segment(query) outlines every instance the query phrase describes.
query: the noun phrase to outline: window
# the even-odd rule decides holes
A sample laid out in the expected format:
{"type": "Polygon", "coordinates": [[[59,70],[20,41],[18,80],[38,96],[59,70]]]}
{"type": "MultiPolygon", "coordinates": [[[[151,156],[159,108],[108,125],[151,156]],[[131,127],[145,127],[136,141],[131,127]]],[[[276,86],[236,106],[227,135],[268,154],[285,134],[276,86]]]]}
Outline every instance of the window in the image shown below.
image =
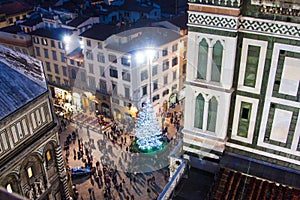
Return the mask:
{"type": "Polygon", "coordinates": [[[117,89],[118,91],[117,84],[112,82],[112,94],[117,94],[117,89]]]}
{"type": "Polygon", "coordinates": [[[69,81],[65,79],[64,80],[64,85],[67,86],[69,85],[69,81]]]}
{"type": "Polygon", "coordinates": [[[203,97],[202,94],[199,94],[196,99],[195,111],[194,122],[194,127],[197,128],[202,129],[203,127],[203,122],[204,108],[204,104],[205,102],[203,97]]]}
{"type": "Polygon", "coordinates": [[[88,65],[89,69],[89,73],[93,74],[94,73],[94,69],[93,64],[89,63],[88,65]]]}
{"type": "Polygon", "coordinates": [[[154,80],[153,83],[153,91],[157,90],[158,88],[158,80],[154,80]]]}
{"type": "Polygon", "coordinates": [[[98,46],[97,44],[98,49],[102,49],[103,47],[102,48],[102,43],[100,42],[98,42],[98,46]]]}
{"type": "Polygon", "coordinates": [[[28,167],[27,170],[27,174],[28,178],[32,178],[33,176],[33,174],[32,167],[28,167]]]}
{"type": "Polygon", "coordinates": [[[51,152],[50,150],[47,150],[46,155],[46,160],[47,162],[51,160],[52,159],[51,152]]]}
{"type": "Polygon", "coordinates": [[[110,77],[118,78],[118,73],[117,69],[116,69],[112,67],[110,69],[110,77]]]}
{"type": "Polygon", "coordinates": [[[67,76],[67,67],[65,66],[62,67],[63,71],[63,76],[67,76]]]}
{"type": "Polygon", "coordinates": [[[237,134],[238,136],[247,138],[248,134],[249,127],[250,123],[250,118],[252,106],[252,104],[247,102],[241,102],[240,115],[238,125],[238,130],[237,134]]]}
{"type": "Polygon", "coordinates": [[[259,58],[260,52],[260,48],[259,46],[255,46],[249,45],[248,47],[248,51],[246,65],[245,77],[244,81],[244,85],[250,87],[255,87],[257,70],[258,68],[259,58]]]}
{"type": "Polygon", "coordinates": [[[162,56],[167,56],[168,54],[168,49],[166,48],[162,50],[162,56]]]}
{"type": "Polygon", "coordinates": [[[82,71],[81,74],[81,80],[82,82],[86,82],[86,75],[84,71],[82,71]]]}
{"type": "Polygon", "coordinates": [[[95,79],[96,78],[92,77],[87,78],[89,79],[89,88],[94,90],[96,87],[95,79]]]}
{"type": "Polygon", "coordinates": [[[141,81],[143,81],[147,79],[148,79],[148,70],[143,70],[141,73],[141,81]]]}
{"type": "Polygon", "coordinates": [[[142,89],[142,96],[148,95],[147,94],[147,86],[143,86],[142,89]]]}
{"type": "Polygon", "coordinates": [[[223,51],[223,47],[220,41],[217,41],[213,47],[213,59],[212,68],[211,77],[211,81],[220,82],[221,72],[222,61],[223,51]]]}
{"type": "Polygon", "coordinates": [[[52,58],[53,60],[57,60],[57,56],[56,51],[52,50],[52,58]]]}
{"type": "Polygon", "coordinates": [[[72,59],[70,59],[70,64],[73,65],[75,64],[75,61],[72,59]]]}
{"type": "Polygon", "coordinates": [[[169,89],[163,91],[163,96],[170,94],[169,93],[169,89]]]}
{"type": "Polygon", "coordinates": [[[247,120],[249,119],[249,117],[250,109],[245,107],[243,109],[242,107],[241,118],[247,120]]]}
{"type": "Polygon", "coordinates": [[[35,44],[39,44],[39,38],[38,37],[34,37],[33,40],[33,41],[35,44]]]}
{"type": "Polygon", "coordinates": [[[55,73],[58,74],[59,74],[59,72],[58,65],[56,64],[54,64],[55,73]]]}
{"type": "Polygon", "coordinates": [[[122,80],[129,81],[130,82],[131,81],[130,77],[130,73],[127,71],[123,71],[122,74],[122,80]]]}
{"type": "Polygon", "coordinates": [[[115,63],[117,63],[117,57],[115,55],[109,54],[108,57],[109,61],[115,63]]]}
{"type": "Polygon", "coordinates": [[[43,45],[46,46],[48,45],[47,39],[43,38],[41,40],[43,45]]]}
{"type": "Polygon", "coordinates": [[[56,82],[59,86],[61,83],[60,77],[54,77],[56,78],[56,82]]]}
{"type": "Polygon", "coordinates": [[[101,63],[105,63],[105,57],[103,53],[98,53],[97,56],[97,61],[101,63]]]}
{"type": "Polygon", "coordinates": [[[58,45],[59,49],[64,49],[64,46],[62,42],[58,42],[58,45]]]}
{"type": "Polygon", "coordinates": [[[172,67],[178,64],[178,57],[176,57],[172,59],[172,67]]]}
{"type": "Polygon", "coordinates": [[[55,48],[55,41],[53,40],[51,40],[51,47],[55,48]]]}
{"type": "Polygon", "coordinates": [[[77,74],[75,69],[72,69],[71,72],[71,77],[72,79],[76,79],[76,74],[77,74]]]}
{"type": "Polygon", "coordinates": [[[46,64],[46,70],[49,72],[51,72],[51,67],[49,62],[45,62],[46,64]]]}
{"type": "Polygon", "coordinates": [[[178,50],[178,44],[174,44],[172,47],[172,52],[174,52],[178,50]]]}
{"type": "Polygon", "coordinates": [[[208,58],[208,44],[205,39],[202,39],[200,43],[199,42],[198,57],[197,75],[198,80],[199,79],[206,79],[207,68],[208,58]]]}
{"type": "Polygon", "coordinates": [[[163,71],[170,69],[169,68],[169,61],[167,60],[163,62],[163,71]]]}
{"type": "Polygon", "coordinates": [[[176,90],[177,88],[177,84],[173,84],[175,85],[172,85],[172,91],[176,90]]]}
{"type": "Polygon", "coordinates": [[[121,64],[125,66],[130,66],[130,57],[126,56],[127,57],[122,57],[121,60],[121,64]]]}
{"type": "Polygon", "coordinates": [[[91,40],[86,40],[86,45],[89,47],[91,47],[91,40]]]}
{"type": "Polygon", "coordinates": [[[48,74],[48,80],[51,84],[53,82],[53,78],[52,75],[48,74]]]}
{"type": "Polygon", "coordinates": [[[215,132],[217,116],[218,104],[218,103],[215,97],[212,97],[209,101],[208,120],[207,118],[207,130],[213,132],[215,132]]]}
{"type": "Polygon", "coordinates": [[[61,52],[60,55],[61,58],[61,62],[66,62],[65,60],[65,56],[64,53],[61,52]]]}
{"type": "Polygon", "coordinates": [[[100,77],[105,77],[105,68],[102,66],[100,66],[100,77]]]}
{"type": "Polygon", "coordinates": [[[89,60],[93,60],[93,55],[92,51],[88,51],[90,50],[86,51],[86,58],[89,60]]]}
{"type": "Polygon", "coordinates": [[[125,98],[129,98],[130,96],[130,89],[128,87],[124,87],[125,98]]]}
{"type": "Polygon", "coordinates": [[[9,193],[12,193],[13,192],[11,184],[9,184],[11,183],[7,184],[6,188],[9,193]]]}
{"type": "Polygon", "coordinates": [[[177,77],[177,71],[173,71],[173,81],[175,81],[177,77]]]}
{"type": "Polygon", "coordinates": [[[168,76],[166,76],[168,75],[164,76],[164,84],[168,84],[168,76]]]}
{"type": "Polygon", "coordinates": [[[158,71],[158,65],[156,65],[152,67],[152,76],[153,76],[157,75],[158,71]]]}
{"type": "Polygon", "coordinates": [[[48,49],[44,49],[44,56],[45,58],[49,58],[48,49]]]}
{"type": "Polygon", "coordinates": [[[106,94],[107,93],[107,89],[106,82],[104,80],[100,80],[99,84],[100,92],[106,94]]]}
{"type": "Polygon", "coordinates": [[[159,100],[159,95],[158,94],[154,96],[153,95],[152,102],[158,101],[156,100],[159,100]]]}
{"type": "Polygon", "coordinates": [[[184,51],[183,54],[183,58],[186,59],[187,51],[184,51]]]}

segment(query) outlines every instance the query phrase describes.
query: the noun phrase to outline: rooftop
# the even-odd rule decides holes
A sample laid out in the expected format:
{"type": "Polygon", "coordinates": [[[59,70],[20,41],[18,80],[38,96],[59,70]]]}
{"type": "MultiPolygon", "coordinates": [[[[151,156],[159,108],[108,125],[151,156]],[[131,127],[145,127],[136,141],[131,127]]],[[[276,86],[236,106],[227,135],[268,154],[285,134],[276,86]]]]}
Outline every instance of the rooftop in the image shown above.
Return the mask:
{"type": "Polygon", "coordinates": [[[32,8],[33,7],[24,2],[20,1],[12,1],[14,2],[9,2],[2,4],[0,4],[0,13],[5,13],[7,15],[13,15],[19,13],[20,13],[31,10],[32,8]]]}
{"type": "Polygon", "coordinates": [[[79,16],[77,17],[68,23],[67,25],[73,27],[77,27],[88,19],[90,18],[86,17],[79,16]]]}
{"type": "Polygon", "coordinates": [[[84,37],[92,39],[104,41],[105,40],[113,34],[120,33],[118,32],[124,31],[118,27],[113,25],[99,24],[94,24],[91,28],[79,35],[82,37],[84,37]]]}
{"type": "Polygon", "coordinates": [[[138,50],[142,48],[149,47],[154,47],[152,48],[160,47],[182,37],[179,33],[176,32],[169,29],[157,27],[145,27],[143,28],[137,28],[122,32],[116,35],[113,35],[110,41],[112,41],[107,44],[106,48],[113,50],[124,52],[130,52],[138,50]]]}
{"type": "Polygon", "coordinates": [[[28,103],[47,91],[47,86],[44,77],[41,63],[33,58],[25,56],[1,46],[0,47],[0,106],[0,120],[6,117],[28,103]]]}
{"type": "Polygon", "coordinates": [[[9,26],[1,28],[0,31],[3,32],[11,33],[15,34],[22,31],[21,30],[21,29],[19,25],[11,25],[13,26],[9,26]]]}
{"type": "Polygon", "coordinates": [[[54,28],[50,29],[46,28],[40,28],[30,33],[31,35],[44,37],[53,39],[58,40],[62,40],[64,35],[71,35],[72,33],[73,32],[69,29],[63,28],[54,28]]]}

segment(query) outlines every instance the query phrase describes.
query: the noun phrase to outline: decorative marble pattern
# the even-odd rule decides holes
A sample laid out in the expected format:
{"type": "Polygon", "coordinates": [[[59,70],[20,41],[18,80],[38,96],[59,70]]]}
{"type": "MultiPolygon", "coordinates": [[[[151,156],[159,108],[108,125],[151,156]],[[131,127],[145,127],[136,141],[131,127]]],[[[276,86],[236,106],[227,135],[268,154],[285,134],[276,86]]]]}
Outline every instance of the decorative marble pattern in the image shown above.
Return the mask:
{"type": "Polygon", "coordinates": [[[243,17],[239,19],[239,30],[251,31],[258,32],[262,32],[267,34],[271,34],[284,36],[291,37],[300,37],[300,24],[295,24],[283,22],[280,22],[276,21],[276,22],[269,20],[264,20],[246,17],[243,17]]]}
{"type": "Polygon", "coordinates": [[[236,30],[238,27],[238,21],[236,17],[230,17],[228,16],[224,17],[216,15],[202,13],[196,12],[188,12],[188,21],[189,25],[207,26],[208,27],[213,28],[213,27],[232,30],[236,30]]]}

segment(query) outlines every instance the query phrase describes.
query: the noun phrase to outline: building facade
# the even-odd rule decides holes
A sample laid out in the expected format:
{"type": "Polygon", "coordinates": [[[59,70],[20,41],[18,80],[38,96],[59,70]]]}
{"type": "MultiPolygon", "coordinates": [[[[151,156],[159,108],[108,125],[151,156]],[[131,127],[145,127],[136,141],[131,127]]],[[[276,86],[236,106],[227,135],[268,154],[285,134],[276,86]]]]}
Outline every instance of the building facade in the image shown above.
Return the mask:
{"type": "MultiPolygon", "coordinates": [[[[111,101],[111,108],[112,116],[117,119],[123,119],[133,114],[129,110],[134,106],[136,108],[140,106],[142,102],[146,102],[150,97],[157,113],[160,109],[167,108],[171,104],[177,102],[179,91],[179,74],[180,48],[183,44],[182,36],[178,33],[167,29],[154,27],[138,28],[126,31],[114,30],[114,34],[105,36],[89,34],[92,32],[96,32],[97,26],[93,26],[88,32],[81,34],[84,46],[83,53],[85,56],[85,66],[87,74],[87,80],[89,91],[97,91],[105,96],[108,94],[112,96],[111,101]]],[[[98,109],[102,112],[102,108],[98,109]]]]}
{"type": "Polygon", "coordinates": [[[0,60],[1,74],[1,93],[3,94],[9,91],[10,95],[1,95],[2,108],[0,114],[0,132],[1,136],[0,141],[0,166],[1,170],[0,175],[0,184],[10,193],[17,193],[29,199],[70,199],[66,177],[66,172],[63,161],[61,148],[58,137],[57,128],[57,122],[54,116],[46,83],[41,62],[1,46],[0,60]]]}
{"type": "Polygon", "coordinates": [[[219,161],[225,152],[266,162],[272,165],[286,167],[290,169],[299,169],[299,125],[300,121],[298,117],[300,108],[299,99],[299,72],[299,24],[299,3],[292,1],[258,1],[254,0],[242,2],[238,0],[221,2],[191,1],[189,2],[188,21],[189,30],[188,45],[188,64],[186,89],[185,126],[183,131],[184,135],[184,148],[189,156],[204,158],[210,158],[219,161]]]}

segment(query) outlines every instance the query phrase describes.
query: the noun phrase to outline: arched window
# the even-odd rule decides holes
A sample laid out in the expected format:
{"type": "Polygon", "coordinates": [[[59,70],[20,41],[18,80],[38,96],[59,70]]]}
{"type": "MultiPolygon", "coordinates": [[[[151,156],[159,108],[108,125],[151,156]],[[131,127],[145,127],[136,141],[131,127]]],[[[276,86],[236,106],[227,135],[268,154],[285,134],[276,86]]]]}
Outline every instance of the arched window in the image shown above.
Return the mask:
{"type": "Polygon", "coordinates": [[[202,39],[200,43],[199,42],[198,57],[197,75],[198,80],[199,79],[206,79],[207,68],[208,58],[208,44],[205,39],[202,39]]]}
{"type": "Polygon", "coordinates": [[[213,47],[213,61],[212,66],[211,81],[220,82],[221,68],[222,64],[223,48],[223,47],[220,41],[217,41],[213,47]]]}
{"type": "Polygon", "coordinates": [[[208,118],[207,125],[207,129],[208,131],[215,132],[217,116],[218,103],[215,97],[214,97],[210,99],[209,103],[208,118]]]}
{"type": "Polygon", "coordinates": [[[203,120],[204,108],[204,104],[205,102],[203,96],[200,94],[199,94],[196,99],[195,112],[194,123],[194,127],[197,128],[202,129],[203,127],[203,120]]]}

